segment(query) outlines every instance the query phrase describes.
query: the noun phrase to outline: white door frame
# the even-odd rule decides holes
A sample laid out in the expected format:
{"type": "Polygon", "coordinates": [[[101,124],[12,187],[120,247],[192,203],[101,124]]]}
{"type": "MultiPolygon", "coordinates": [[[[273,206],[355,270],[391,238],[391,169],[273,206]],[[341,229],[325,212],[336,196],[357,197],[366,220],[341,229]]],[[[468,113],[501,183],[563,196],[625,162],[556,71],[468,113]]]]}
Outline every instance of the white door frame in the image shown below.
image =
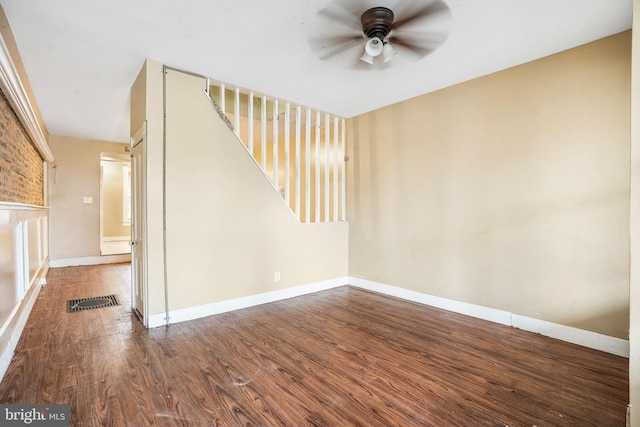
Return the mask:
{"type": "Polygon", "coordinates": [[[132,197],[131,240],[131,287],[132,309],[141,319],[144,326],[148,328],[148,301],[147,266],[147,250],[146,245],[147,239],[146,204],[146,120],[131,140],[131,163],[132,177],[131,181],[132,189],[131,193],[132,197]],[[140,162],[136,162],[134,157],[140,153],[140,162]],[[140,288],[141,292],[137,292],[140,288]]]}
{"type": "Polygon", "coordinates": [[[131,157],[132,156],[107,152],[100,152],[100,198],[99,202],[100,218],[100,255],[104,256],[102,249],[105,241],[104,236],[104,169],[103,162],[109,162],[125,164],[131,164],[131,157]]]}

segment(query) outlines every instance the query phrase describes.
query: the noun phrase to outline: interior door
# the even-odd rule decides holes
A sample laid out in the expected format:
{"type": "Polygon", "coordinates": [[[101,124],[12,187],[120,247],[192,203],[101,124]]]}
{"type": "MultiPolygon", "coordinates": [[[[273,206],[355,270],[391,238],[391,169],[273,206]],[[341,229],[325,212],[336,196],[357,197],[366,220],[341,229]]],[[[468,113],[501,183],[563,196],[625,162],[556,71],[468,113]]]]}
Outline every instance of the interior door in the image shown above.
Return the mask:
{"type": "Polygon", "coordinates": [[[145,246],[146,238],[146,222],[145,207],[146,195],[145,188],[146,164],[145,160],[146,128],[146,123],[132,139],[131,157],[132,191],[131,219],[132,285],[132,308],[134,312],[147,327],[147,320],[146,303],[147,297],[146,266],[145,260],[146,250],[145,246]]]}

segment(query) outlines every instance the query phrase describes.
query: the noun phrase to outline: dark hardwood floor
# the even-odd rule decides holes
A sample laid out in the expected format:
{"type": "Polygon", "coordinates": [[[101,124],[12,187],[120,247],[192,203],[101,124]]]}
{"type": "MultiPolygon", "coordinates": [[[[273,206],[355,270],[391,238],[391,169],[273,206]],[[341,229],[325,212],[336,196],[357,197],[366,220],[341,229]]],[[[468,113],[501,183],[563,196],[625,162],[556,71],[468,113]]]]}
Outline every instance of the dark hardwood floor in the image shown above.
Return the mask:
{"type": "Polygon", "coordinates": [[[150,330],[144,329],[130,312],[130,270],[128,264],[51,269],[47,286],[41,291],[12,362],[0,386],[0,403],[70,403],[71,425],[102,426],[470,426],[624,426],[628,398],[628,363],[626,359],[518,330],[349,287],[344,287],[275,303],[150,330]],[[122,306],[66,314],[65,300],[103,295],[118,293],[122,306]]]}

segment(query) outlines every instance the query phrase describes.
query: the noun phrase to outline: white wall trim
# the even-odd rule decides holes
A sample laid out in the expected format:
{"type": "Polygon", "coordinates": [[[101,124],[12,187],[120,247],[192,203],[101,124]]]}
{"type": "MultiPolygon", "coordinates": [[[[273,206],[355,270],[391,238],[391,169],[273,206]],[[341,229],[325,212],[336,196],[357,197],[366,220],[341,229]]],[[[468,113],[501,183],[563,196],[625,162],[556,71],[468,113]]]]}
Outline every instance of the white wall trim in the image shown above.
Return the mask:
{"type": "MultiPolygon", "coordinates": [[[[200,318],[255,306],[291,298],[343,286],[347,284],[347,276],[333,279],[258,294],[212,303],[204,305],[171,311],[169,313],[169,323],[176,323],[200,318]]],[[[167,325],[164,313],[149,316],[149,328],[167,325]]]]}
{"type": "Polygon", "coordinates": [[[127,235],[123,236],[119,236],[103,237],[103,241],[106,242],[112,242],[129,241],[131,240],[131,236],[130,235],[127,235]]]}
{"type": "Polygon", "coordinates": [[[126,263],[131,261],[131,254],[122,254],[120,255],[114,255],[96,256],[51,260],[49,264],[50,268],[57,268],[75,266],[98,265],[105,264],[126,263]]]}
{"type": "Polygon", "coordinates": [[[45,283],[48,270],[46,266],[42,268],[34,281],[35,284],[30,287],[22,301],[16,305],[16,309],[12,312],[8,320],[4,323],[0,329],[0,336],[6,333],[10,334],[9,339],[5,348],[0,355],[0,381],[2,380],[13,358],[17,345],[36,300],[42,287],[39,283],[45,283]]]}
{"type": "Polygon", "coordinates": [[[505,325],[511,326],[511,313],[504,311],[458,301],[422,293],[394,286],[371,281],[354,277],[349,277],[349,284],[356,287],[415,302],[482,319],[505,325]]]}
{"type": "Polygon", "coordinates": [[[610,336],[550,322],[538,319],[512,314],[512,327],[536,333],[586,347],[629,358],[630,352],[629,341],[615,337],[610,336]]]}
{"type": "Polygon", "coordinates": [[[629,341],[622,339],[542,320],[519,315],[510,312],[462,302],[426,294],[394,286],[354,277],[349,277],[348,281],[350,285],[364,289],[407,300],[490,321],[546,336],[624,357],[629,357],[629,341]]]}
{"type": "Polygon", "coordinates": [[[31,103],[14,64],[4,38],[0,36],[0,85],[3,91],[6,95],[16,114],[29,134],[44,160],[51,162],[54,158],[37,118],[31,103]]]}
{"type": "Polygon", "coordinates": [[[44,206],[25,204],[13,202],[0,201],[0,209],[5,210],[19,210],[28,211],[49,210],[49,206],[44,206]]]}

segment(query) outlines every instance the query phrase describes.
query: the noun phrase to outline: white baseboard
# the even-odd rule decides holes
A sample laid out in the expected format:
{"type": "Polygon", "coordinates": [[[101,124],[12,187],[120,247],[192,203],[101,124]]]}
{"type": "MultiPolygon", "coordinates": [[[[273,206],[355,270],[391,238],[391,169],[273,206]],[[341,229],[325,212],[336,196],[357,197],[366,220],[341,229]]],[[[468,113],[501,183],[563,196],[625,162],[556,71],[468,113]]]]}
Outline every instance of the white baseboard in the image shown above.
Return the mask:
{"type": "Polygon", "coordinates": [[[46,275],[48,268],[45,264],[36,275],[32,284],[19,305],[17,305],[14,311],[0,329],[0,335],[8,334],[9,339],[4,349],[0,355],[0,381],[2,380],[13,358],[15,351],[17,345],[36,300],[42,287],[39,283],[46,283],[46,275]]]}
{"type": "Polygon", "coordinates": [[[97,256],[73,258],[59,259],[50,261],[50,268],[57,268],[75,266],[97,265],[104,264],[125,263],[131,261],[131,254],[122,254],[118,255],[113,255],[97,256]]]}
{"type": "Polygon", "coordinates": [[[103,240],[105,242],[112,242],[129,241],[131,240],[131,236],[112,236],[110,237],[103,237],[102,241],[103,240]]]}
{"type": "MultiPolygon", "coordinates": [[[[518,315],[510,312],[435,296],[355,277],[344,277],[228,300],[182,309],[169,311],[169,323],[171,324],[200,318],[304,295],[349,284],[353,286],[391,296],[427,305],[536,333],[624,357],[629,357],[629,341],[622,339],[529,317],[518,315]]],[[[166,325],[165,312],[149,316],[149,328],[166,325]]]]}
{"type": "Polygon", "coordinates": [[[542,320],[519,315],[510,312],[462,302],[409,290],[402,288],[354,277],[348,277],[349,284],[356,287],[407,300],[490,321],[569,342],[590,348],[629,358],[630,349],[628,340],[618,338],[542,320]]]}
{"type": "Polygon", "coordinates": [[[626,340],[576,328],[533,318],[512,314],[512,327],[536,333],[576,344],[590,348],[629,358],[630,354],[630,345],[628,340],[626,340]]]}
{"type": "Polygon", "coordinates": [[[462,314],[490,321],[504,325],[511,325],[511,313],[504,311],[467,303],[430,295],[394,286],[371,281],[354,277],[349,277],[349,284],[364,289],[403,299],[462,314]]]}
{"type": "MultiPolygon", "coordinates": [[[[348,284],[347,276],[334,279],[302,285],[238,298],[182,309],[174,310],[169,312],[169,323],[171,324],[196,319],[213,315],[287,299],[338,287],[348,284]]],[[[161,313],[149,316],[148,328],[166,325],[165,313],[161,313]]]]}

